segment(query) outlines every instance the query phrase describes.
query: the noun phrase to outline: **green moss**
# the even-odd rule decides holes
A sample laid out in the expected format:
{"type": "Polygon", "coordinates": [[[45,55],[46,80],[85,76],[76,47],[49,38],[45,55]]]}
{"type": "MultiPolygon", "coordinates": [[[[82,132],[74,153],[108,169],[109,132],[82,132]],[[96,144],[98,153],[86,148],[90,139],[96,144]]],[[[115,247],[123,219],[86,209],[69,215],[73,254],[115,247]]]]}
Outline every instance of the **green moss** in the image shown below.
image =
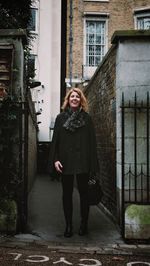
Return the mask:
{"type": "Polygon", "coordinates": [[[131,205],[129,206],[128,206],[126,210],[126,216],[127,214],[128,218],[138,220],[140,224],[144,225],[145,224],[150,224],[150,206],[144,205],[145,206],[137,205],[131,205]]]}
{"type": "Polygon", "coordinates": [[[3,232],[14,232],[16,231],[17,215],[17,206],[15,200],[5,199],[0,201],[0,231],[3,232]]]}

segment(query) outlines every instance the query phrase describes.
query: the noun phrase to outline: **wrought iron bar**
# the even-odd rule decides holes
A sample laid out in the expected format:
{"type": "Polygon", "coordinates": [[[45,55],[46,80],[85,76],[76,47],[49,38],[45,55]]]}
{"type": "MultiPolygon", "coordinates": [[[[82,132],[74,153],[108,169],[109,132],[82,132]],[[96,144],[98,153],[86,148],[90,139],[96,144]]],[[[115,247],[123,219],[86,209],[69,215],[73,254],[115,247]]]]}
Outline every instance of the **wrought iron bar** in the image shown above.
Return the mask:
{"type": "Polygon", "coordinates": [[[135,109],[135,108],[140,110],[140,109],[144,110],[142,109],[147,109],[145,110],[150,109],[150,105],[149,107],[147,106],[135,106],[137,107],[130,105],[130,103],[129,101],[129,105],[125,105],[120,107],[123,109],[135,109]]]}
{"type": "Polygon", "coordinates": [[[23,201],[23,205],[24,217],[22,217],[24,222],[23,225],[23,230],[25,230],[27,225],[28,206],[27,202],[28,196],[28,136],[29,138],[28,134],[29,122],[28,123],[29,115],[29,105],[27,101],[26,101],[24,105],[24,111],[25,109],[24,118],[24,142],[25,140],[24,149],[24,190],[23,201]]]}
{"type": "MultiPolygon", "coordinates": [[[[125,178],[124,169],[124,162],[125,164],[124,156],[125,152],[124,148],[125,150],[124,146],[125,147],[124,143],[125,139],[124,138],[125,134],[124,129],[124,107],[122,110],[122,114],[121,112],[122,116],[121,118],[122,120],[122,226],[121,224],[122,228],[122,235],[124,239],[125,235],[125,205],[124,207],[125,202],[125,198],[124,193],[125,193],[124,184],[124,176],[125,178]]],[[[122,93],[122,106],[123,108],[124,106],[124,93],[122,93]]]]}
{"type": "Polygon", "coordinates": [[[143,193],[144,195],[143,191],[144,193],[143,184],[143,177],[144,179],[143,172],[143,165],[141,165],[141,202],[145,202],[144,201],[143,193]]]}
{"type": "Polygon", "coordinates": [[[131,201],[131,165],[130,163],[129,170],[129,201],[131,201]]]}
{"type": "Polygon", "coordinates": [[[22,143],[23,139],[22,132],[22,119],[23,121],[22,114],[22,109],[23,107],[21,102],[19,105],[19,108],[18,118],[19,122],[19,177],[21,181],[23,177],[22,168],[23,163],[22,152],[23,148],[22,150],[22,143]]]}
{"type": "Polygon", "coordinates": [[[135,92],[134,107],[135,105],[134,112],[134,167],[135,181],[134,179],[135,183],[135,201],[137,201],[137,110],[136,106],[137,108],[137,103],[136,92],[135,92]]]}
{"type": "Polygon", "coordinates": [[[147,201],[149,201],[149,106],[150,108],[149,103],[149,92],[147,92],[147,201]]]}
{"type": "Polygon", "coordinates": [[[122,95],[121,115],[122,125],[122,129],[121,134],[122,140],[121,144],[122,152],[121,158],[122,162],[121,171],[122,171],[121,175],[122,181],[122,211],[121,216],[122,222],[121,227],[122,237],[125,238],[125,208],[128,204],[132,204],[149,205],[150,201],[150,171],[149,166],[150,156],[149,151],[150,153],[150,118],[149,111],[150,107],[149,100],[149,93],[147,93],[147,102],[144,101],[138,102],[137,98],[137,94],[135,92],[134,102],[131,103],[130,100],[127,105],[124,96],[124,92],[122,95]],[[126,132],[125,130],[126,122],[128,122],[128,116],[126,116],[128,109],[132,116],[133,124],[133,132],[132,130],[133,138],[133,145],[134,145],[133,149],[134,153],[133,158],[134,162],[128,163],[128,168],[125,172],[126,158],[125,156],[126,152],[126,137],[128,140],[129,135],[126,136],[126,132]],[[138,126],[138,122],[141,118],[146,124],[144,135],[142,134],[141,138],[144,143],[146,142],[145,154],[146,158],[143,163],[138,155],[140,151],[141,156],[142,154],[144,145],[139,146],[138,139],[138,132],[139,128],[138,126]]]}

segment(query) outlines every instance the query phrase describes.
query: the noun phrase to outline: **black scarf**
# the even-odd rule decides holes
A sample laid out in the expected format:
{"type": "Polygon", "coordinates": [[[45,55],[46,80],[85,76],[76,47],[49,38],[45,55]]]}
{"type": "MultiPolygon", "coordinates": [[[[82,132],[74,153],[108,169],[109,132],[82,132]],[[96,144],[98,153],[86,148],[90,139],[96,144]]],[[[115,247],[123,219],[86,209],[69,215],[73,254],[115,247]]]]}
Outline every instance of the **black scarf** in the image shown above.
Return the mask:
{"type": "Polygon", "coordinates": [[[65,112],[67,116],[67,119],[64,124],[63,127],[72,132],[73,132],[77,129],[84,126],[85,124],[84,116],[84,112],[82,110],[82,108],[81,108],[76,111],[72,111],[72,109],[71,108],[67,108],[65,112]]]}

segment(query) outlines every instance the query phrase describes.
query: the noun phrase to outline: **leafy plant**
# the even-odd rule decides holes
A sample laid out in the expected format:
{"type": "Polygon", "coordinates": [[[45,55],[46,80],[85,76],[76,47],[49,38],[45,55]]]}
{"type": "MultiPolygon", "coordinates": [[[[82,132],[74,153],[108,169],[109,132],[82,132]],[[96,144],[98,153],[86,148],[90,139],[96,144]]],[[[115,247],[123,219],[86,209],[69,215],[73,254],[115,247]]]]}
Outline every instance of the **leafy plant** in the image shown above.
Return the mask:
{"type": "Polygon", "coordinates": [[[31,6],[34,1],[34,0],[7,0],[1,0],[0,3],[0,29],[22,29],[26,30],[27,38],[27,44],[24,45],[24,54],[25,58],[26,68],[25,68],[27,73],[26,76],[26,84],[29,84],[29,79],[34,77],[33,69],[32,71],[30,68],[29,60],[30,56],[30,52],[29,43],[35,38],[30,32],[28,29],[29,26],[32,18],[31,13],[31,6]]]}
{"type": "Polygon", "coordinates": [[[32,0],[9,0],[1,0],[0,3],[0,28],[3,29],[7,29],[5,28],[12,29],[16,29],[20,28],[24,29],[28,28],[28,26],[30,22],[31,16],[31,12],[30,7],[32,3],[32,0]]]}
{"type": "Polygon", "coordinates": [[[0,197],[3,198],[3,197],[8,198],[15,198],[16,196],[16,191],[21,181],[21,177],[19,177],[18,148],[19,136],[19,116],[21,111],[21,107],[19,103],[15,99],[11,97],[7,97],[7,98],[0,102],[0,178],[1,182],[0,191],[0,197]]]}

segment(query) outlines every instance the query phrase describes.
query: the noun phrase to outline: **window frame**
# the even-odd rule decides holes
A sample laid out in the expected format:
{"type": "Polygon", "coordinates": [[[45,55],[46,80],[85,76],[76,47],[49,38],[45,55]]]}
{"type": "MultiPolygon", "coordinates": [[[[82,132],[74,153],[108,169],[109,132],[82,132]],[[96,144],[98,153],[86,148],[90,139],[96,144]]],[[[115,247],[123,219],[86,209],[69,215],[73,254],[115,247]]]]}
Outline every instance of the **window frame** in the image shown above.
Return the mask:
{"type": "Polygon", "coordinates": [[[34,63],[34,70],[32,70],[34,74],[34,78],[36,78],[37,74],[37,54],[31,53],[29,59],[29,61],[33,61],[32,64],[34,63]]]}
{"type": "MultiPolygon", "coordinates": [[[[97,21],[101,22],[101,21],[105,22],[105,40],[104,53],[104,57],[108,49],[108,18],[107,14],[106,16],[102,16],[98,15],[100,16],[85,16],[84,19],[84,35],[83,50],[83,65],[87,67],[97,68],[97,66],[90,66],[86,64],[86,55],[87,57],[86,52],[86,27],[87,21],[92,21],[96,22],[97,21]]],[[[102,61],[101,59],[100,63],[102,61]]]]}
{"type": "Polygon", "coordinates": [[[134,10],[134,25],[135,29],[140,30],[150,30],[150,28],[148,29],[146,29],[138,28],[138,19],[143,18],[147,18],[148,16],[150,20],[150,8],[145,8],[147,9],[140,9],[134,10]]]}
{"type": "Polygon", "coordinates": [[[34,27],[35,25],[35,30],[31,30],[33,29],[30,27],[28,28],[31,33],[34,34],[38,34],[38,8],[33,6],[32,8],[31,6],[31,13],[34,9],[35,13],[35,23],[34,27]]]}

